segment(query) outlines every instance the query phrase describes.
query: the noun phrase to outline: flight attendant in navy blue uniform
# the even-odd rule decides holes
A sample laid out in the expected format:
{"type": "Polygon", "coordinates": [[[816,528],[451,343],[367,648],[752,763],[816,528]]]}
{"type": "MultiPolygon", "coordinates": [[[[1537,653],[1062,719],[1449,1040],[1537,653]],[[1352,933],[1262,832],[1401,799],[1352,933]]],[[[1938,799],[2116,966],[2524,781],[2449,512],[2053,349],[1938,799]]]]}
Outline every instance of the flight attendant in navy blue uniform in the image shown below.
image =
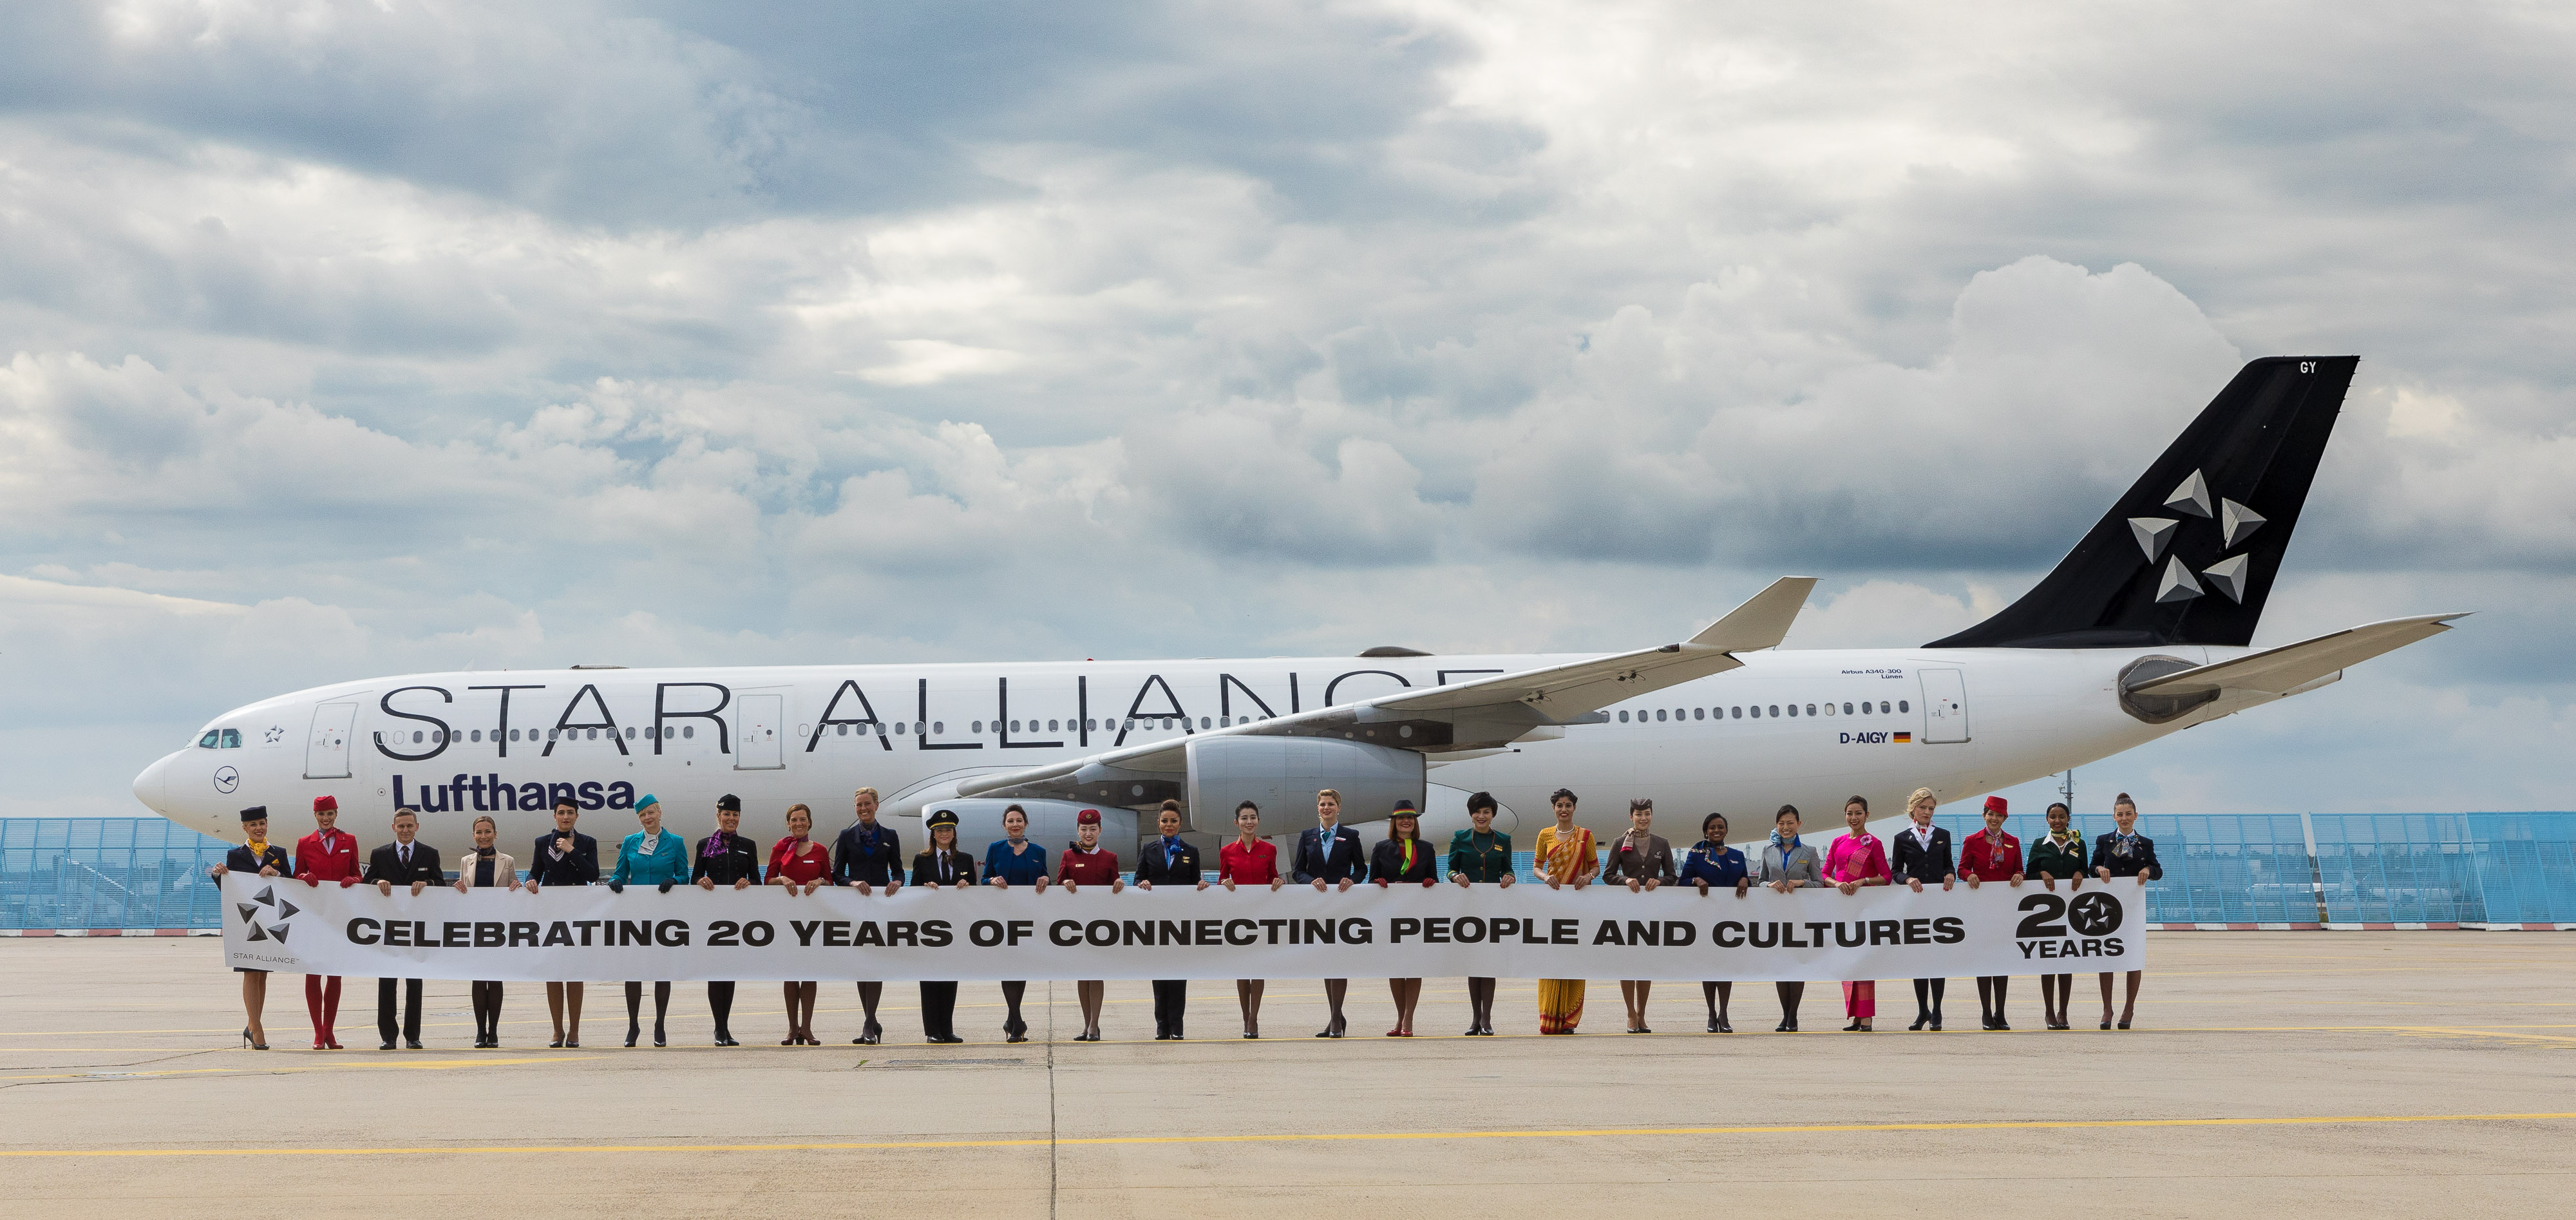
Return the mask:
{"type": "MultiPolygon", "coordinates": [[[[588,886],[596,883],[600,876],[597,840],[574,830],[580,813],[578,803],[568,798],[557,801],[552,813],[557,829],[534,840],[526,882],[526,893],[537,894],[542,886],[588,886]]],[[[554,1035],[549,1048],[577,1048],[585,984],[581,981],[546,982],[547,999],[554,1035]]]]}
{"type": "MultiPolygon", "coordinates": [[[[1003,816],[1006,839],[989,844],[984,865],[985,884],[1001,888],[1025,884],[1043,893],[1050,881],[1048,857],[1045,848],[1025,838],[1029,819],[1024,807],[1016,803],[1006,807],[1003,816]]],[[[1003,1028],[1008,1043],[1026,1042],[1027,1025],[1021,1014],[1026,985],[1025,979],[1000,982],[1007,1012],[1003,1028]]]]}
{"type": "MultiPolygon", "coordinates": [[[[1939,883],[1945,891],[1954,888],[1958,873],[1950,831],[1932,824],[1938,800],[1929,788],[1917,788],[1908,798],[1909,826],[1892,836],[1891,867],[1894,878],[1918,894],[1927,883],[1939,883]]],[[[1913,982],[1919,1013],[1908,1029],[1941,1031],[1946,978],[1916,978],[1913,982]]]]}
{"type": "MultiPolygon", "coordinates": [[[[1721,814],[1712,812],[1703,819],[1703,839],[1687,850],[1675,884],[1694,885],[1702,896],[1714,890],[1732,889],[1739,898],[1749,893],[1751,878],[1748,862],[1741,851],[1727,846],[1728,820],[1721,814]]],[[[1707,1033],[1733,1033],[1727,1007],[1731,997],[1731,980],[1703,981],[1703,996],[1708,1009],[1707,1033]]]]}
{"type": "MultiPolygon", "coordinates": [[[[219,885],[229,871],[239,870],[265,877],[285,877],[293,871],[284,848],[267,841],[269,814],[264,805],[242,809],[239,815],[247,846],[229,849],[225,861],[209,869],[211,878],[219,885]]],[[[244,1044],[257,1051],[269,1049],[262,1020],[268,971],[236,966],[233,970],[243,975],[242,992],[248,1022],[241,1033],[244,1044]]]]}
{"type": "MultiPolygon", "coordinates": [[[[1341,797],[1334,789],[1322,789],[1317,796],[1318,826],[1301,832],[1291,864],[1291,880],[1311,885],[1320,893],[1330,886],[1342,892],[1368,878],[1367,854],[1356,831],[1339,824],[1341,797]]],[[[1323,983],[1330,1013],[1327,1025],[1316,1037],[1343,1038],[1347,1024],[1342,1012],[1348,979],[1324,979],[1323,983]]]]}
{"type": "MultiPolygon", "coordinates": [[[[853,887],[865,896],[880,887],[890,896],[905,882],[899,836],[878,820],[879,792],[871,786],[854,790],[854,823],[838,834],[833,852],[832,885],[853,887]]],[[[859,981],[855,984],[863,1009],[863,1032],[852,1045],[878,1045],[884,1032],[875,1014],[882,995],[883,982],[859,981]]]]}
{"type": "MultiPolygon", "coordinates": [[[[2141,879],[2133,883],[2142,894],[2144,881],[2161,880],[2162,871],[2152,839],[2134,832],[2138,812],[2132,799],[2125,791],[2116,797],[2113,812],[2118,830],[2097,837],[2091,861],[2097,877],[2105,881],[2118,877],[2133,877],[2141,879]]],[[[2127,971],[2125,1002],[2117,1022],[2119,1030],[2129,1029],[2144,971],[2127,971]]],[[[2112,972],[2098,974],[2103,1004],[2102,1029],[2112,1028],[2112,972]]]]}
{"type": "MultiPolygon", "coordinates": [[[[1150,891],[1158,884],[1177,887],[1187,885],[1203,891],[1210,885],[1202,874],[1197,848],[1181,839],[1181,814],[1178,800],[1165,800],[1158,814],[1159,838],[1143,843],[1135,873],[1137,888],[1150,891]]],[[[1186,998],[1186,980],[1155,980],[1152,984],[1158,1040],[1182,1040],[1186,998]]]]}

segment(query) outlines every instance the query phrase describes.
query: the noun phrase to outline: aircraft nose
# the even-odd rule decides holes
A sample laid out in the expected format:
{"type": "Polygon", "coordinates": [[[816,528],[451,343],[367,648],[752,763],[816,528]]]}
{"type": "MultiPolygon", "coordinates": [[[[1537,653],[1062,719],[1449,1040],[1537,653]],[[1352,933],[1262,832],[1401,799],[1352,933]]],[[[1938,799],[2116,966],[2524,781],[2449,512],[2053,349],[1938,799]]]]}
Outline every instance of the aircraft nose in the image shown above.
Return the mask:
{"type": "Polygon", "coordinates": [[[165,755],[144,769],[134,780],[133,790],[137,800],[157,813],[167,816],[166,778],[172,756],[165,755]]]}

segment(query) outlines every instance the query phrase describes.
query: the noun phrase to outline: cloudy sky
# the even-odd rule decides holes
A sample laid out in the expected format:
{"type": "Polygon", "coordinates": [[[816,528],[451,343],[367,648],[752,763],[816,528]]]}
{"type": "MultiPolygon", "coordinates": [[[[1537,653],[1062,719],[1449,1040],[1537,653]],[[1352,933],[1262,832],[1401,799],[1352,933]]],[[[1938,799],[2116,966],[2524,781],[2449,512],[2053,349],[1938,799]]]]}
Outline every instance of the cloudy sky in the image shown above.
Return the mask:
{"type": "Polygon", "coordinates": [[[2087,768],[2087,806],[2121,786],[2161,811],[2571,809],[2576,701],[2576,240],[2576,19],[2562,6],[1516,4],[818,5],[29,0],[0,44],[0,360],[0,814],[133,812],[130,776],[227,706],[325,680],[463,666],[935,660],[1622,648],[1674,639],[1785,571],[1825,578],[1790,646],[1914,645],[1971,623],[2033,583],[2249,356],[2360,353],[2364,362],[2258,644],[2412,612],[2477,610],[2464,629],[2353,671],[2342,684],[2087,768]]]}

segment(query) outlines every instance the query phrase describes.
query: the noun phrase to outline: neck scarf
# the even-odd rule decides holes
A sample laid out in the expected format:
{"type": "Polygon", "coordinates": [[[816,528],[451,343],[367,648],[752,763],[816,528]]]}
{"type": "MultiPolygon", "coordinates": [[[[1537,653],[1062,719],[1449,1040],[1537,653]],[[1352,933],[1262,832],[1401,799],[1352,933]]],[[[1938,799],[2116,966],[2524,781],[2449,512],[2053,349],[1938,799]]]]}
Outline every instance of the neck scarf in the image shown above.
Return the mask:
{"type": "Polygon", "coordinates": [[[1407,838],[1399,841],[1402,845],[1402,867],[1408,871],[1413,866],[1415,857],[1414,848],[1414,839],[1407,838]]]}
{"type": "Polygon", "coordinates": [[[1162,842],[1166,857],[1167,867],[1175,866],[1182,841],[1173,836],[1163,836],[1162,842]]]}
{"type": "Polygon", "coordinates": [[[702,848],[702,857],[710,859],[719,858],[729,853],[725,833],[720,830],[707,837],[702,848]]]}
{"type": "Polygon", "coordinates": [[[1792,852],[1803,844],[1800,836],[1794,835],[1783,837],[1776,827],[1771,836],[1771,843],[1780,849],[1784,863],[1792,852]]]}
{"type": "Polygon", "coordinates": [[[251,841],[245,845],[255,861],[260,860],[265,854],[268,844],[264,841],[251,841]]]}
{"type": "Polygon", "coordinates": [[[474,852],[479,859],[494,859],[497,855],[497,846],[479,848],[474,852]]]}

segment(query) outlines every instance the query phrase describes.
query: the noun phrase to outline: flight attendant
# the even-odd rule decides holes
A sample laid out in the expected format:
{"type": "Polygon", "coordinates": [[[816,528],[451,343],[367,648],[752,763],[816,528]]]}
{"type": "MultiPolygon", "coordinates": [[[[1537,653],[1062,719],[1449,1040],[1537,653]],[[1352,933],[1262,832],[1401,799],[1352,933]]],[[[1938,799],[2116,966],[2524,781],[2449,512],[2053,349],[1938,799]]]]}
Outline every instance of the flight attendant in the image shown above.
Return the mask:
{"type": "MultiPolygon", "coordinates": [[[[1012,803],[1002,815],[1007,838],[989,845],[984,864],[986,883],[1002,889],[1014,884],[1030,885],[1042,893],[1050,881],[1045,849],[1027,839],[1028,815],[1022,806],[1012,803]]],[[[1000,985],[1008,1009],[1004,1029],[1008,1043],[1025,1042],[1027,1026],[1020,1013],[1026,986],[1026,981],[1003,981],[1000,985]]]]}
{"type": "MultiPolygon", "coordinates": [[[[1970,835],[1959,851],[1959,873],[1974,891],[1982,881],[2002,881],[2017,887],[2023,876],[2021,848],[2018,839],[2002,830],[2009,814],[2006,800],[1999,796],[1987,796],[1983,810],[1985,829],[1970,835]]],[[[2010,976],[1982,976],[1977,979],[1985,1030],[2009,1030],[2004,1004],[2010,976]]]]}
{"type": "MultiPolygon", "coordinates": [[[[1076,893],[1082,885],[1106,885],[1114,895],[1125,887],[1117,855],[1099,846],[1102,822],[1099,810],[1086,808],[1077,813],[1076,841],[1059,855],[1058,881],[1067,893],[1076,893]]],[[[1079,980],[1076,987],[1084,1019],[1084,1029],[1073,1040],[1098,1042],[1101,1038],[1099,1023],[1105,996],[1104,980],[1079,980]]]]}
{"type": "MultiPolygon", "coordinates": [[[[974,858],[956,847],[959,819],[953,810],[943,809],[932,812],[924,822],[931,844],[914,858],[911,884],[935,890],[945,888],[962,890],[976,883],[974,858]]],[[[937,1044],[963,1043],[964,1039],[953,1033],[953,1019],[958,984],[953,981],[922,981],[918,984],[926,1042],[937,1044]]]]}
{"type": "MultiPolygon", "coordinates": [[[[521,888],[512,857],[496,849],[497,823],[488,815],[478,815],[471,824],[475,850],[462,861],[455,887],[459,893],[469,893],[472,888],[504,888],[515,891],[521,888]]],[[[504,984],[497,980],[475,980],[470,983],[472,1005],[477,1027],[476,1049],[498,1048],[498,1026],[504,994],[504,984]]]]}
{"type": "MultiPolygon", "coordinates": [[[[2054,891],[2056,880],[2068,880],[2071,892],[2079,889],[2088,872],[2084,840],[2071,827],[2071,808],[2060,801],[2049,805],[2044,813],[2049,832],[2030,846],[2025,863],[2025,875],[2039,877],[2045,888],[2054,891]]],[[[2072,973],[2041,974],[2045,1027],[2054,1030],[2071,1029],[2068,1011],[2073,979],[2072,973]]]]}
{"type": "MultiPolygon", "coordinates": [[[[1510,835],[1492,830],[1499,804],[1489,792],[1480,791],[1468,797],[1467,806],[1472,828],[1454,832],[1448,852],[1449,879],[1463,888],[1478,883],[1508,887],[1516,880],[1510,835]]],[[[1472,976],[1466,979],[1471,1007],[1471,1024],[1465,1036],[1493,1036],[1492,1011],[1498,979],[1472,976]]]]}
{"type": "MultiPolygon", "coordinates": [[[[1689,849],[1676,875],[1679,883],[1695,885],[1700,896],[1731,887],[1741,899],[1750,889],[1750,873],[1742,851],[1726,846],[1727,820],[1722,814],[1712,812],[1703,819],[1701,840],[1689,849]]],[[[1708,1009],[1707,1033],[1733,1033],[1727,1007],[1731,997],[1731,981],[1703,981],[1703,996],[1708,1009]]]]}
{"type": "MultiPolygon", "coordinates": [[[[407,885],[415,898],[429,885],[445,881],[439,853],[433,845],[416,841],[418,813],[407,807],[397,810],[391,826],[396,842],[373,849],[364,879],[375,884],[382,895],[389,895],[395,885],[407,885]]],[[[402,985],[401,1036],[407,1049],[421,1049],[419,1034],[423,984],[421,979],[378,979],[378,1023],[381,1050],[395,1050],[397,982],[402,985]]]]}
{"type": "MultiPolygon", "coordinates": [[[[1556,823],[1539,831],[1535,844],[1533,868],[1552,891],[1568,885],[1579,891],[1589,884],[1599,869],[1597,847],[1589,829],[1574,825],[1578,798],[1569,789],[1559,788],[1550,797],[1556,823]]],[[[1537,991],[1541,1034],[1574,1034],[1581,1019],[1587,980],[1577,979],[1539,979],[1537,991]]]]}
{"type": "MultiPolygon", "coordinates": [[[[1331,886],[1338,892],[1346,892],[1354,883],[1365,880],[1367,855],[1355,830],[1338,824],[1342,798],[1336,790],[1327,788],[1317,792],[1317,826],[1301,832],[1291,863],[1291,878],[1299,884],[1311,884],[1318,893],[1331,886]]],[[[1329,1008],[1328,1024],[1314,1036],[1328,1038],[1343,1038],[1347,1024],[1342,1014],[1348,979],[1324,979],[1323,984],[1329,1008]]]]}
{"type": "MultiPolygon", "coordinates": [[[[325,881],[336,882],[343,890],[360,879],[362,873],[355,836],[335,830],[338,809],[334,795],[315,797],[312,810],[317,829],[295,844],[295,876],[312,888],[325,881]]],[[[314,1050],[343,1049],[336,1039],[336,1014],[342,991],[342,976],[306,976],[305,996],[314,1034],[314,1050]]]]}
{"type": "MultiPolygon", "coordinates": [[[[717,829],[697,845],[693,857],[691,882],[710,892],[722,884],[738,891],[760,883],[761,876],[757,843],[738,833],[742,807],[737,795],[726,794],[717,801],[717,829]]],[[[714,1046],[725,1047],[740,1045],[730,1034],[729,1019],[736,988],[735,981],[709,981],[705,984],[714,1025],[714,1046]]]]}
{"type": "MultiPolygon", "coordinates": [[[[1157,883],[1172,886],[1191,885],[1202,891],[1210,884],[1203,877],[1197,849],[1181,839],[1181,812],[1178,800],[1165,800],[1158,812],[1159,838],[1144,843],[1135,873],[1138,888],[1150,891],[1157,883]]],[[[1158,1040],[1182,1040],[1186,1000],[1186,980],[1154,980],[1152,986],[1158,1040]]]]}
{"type": "MultiPolygon", "coordinates": [[[[879,794],[874,787],[861,787],[853,793],[854,823],[839,833],[834,848],[833,885],[854,887],[863,896],[880,887],[889,897],[899,889],[905,877],[899,839],[893,829],[882,825],[878,820],[879,794]]],[[[858,981],[856,987],[864,1012],[862,1036],[852,1040],[854,1045],[878,1044],[884,1032],[875,1015],[884,985],[878,981],[858,981]]]]}
{"type": "MultiPolygon", "coordinates": [[[[1220,849],[1220,881],[1230,893],[1239,885],[1266,885],[1275,892],[1286,883],[1277,866],[1277,849],[1259,836],[1260,813],[1256,804],[1248,800],[1239,803],[1234,815],[1240,838],[1220,849]]],[[[1258,1016],[1266,979],[1237,979],[1237,991],[1246,1039],[1258,1039],[1258,1016]]]]}
{"type": "MultiPolygon", "coordinates": [[[[2107,882],[2114,878],[2135,877],[2141,890],[2147,881],[2160,880],[2163,874],[2152,839],[2136,833],[2137,807],[2125,791],[2116,797],[2113,812],[2117,830],[2097,837],[2090,862],[2097,877],[2107,882]]],[[[2116,1026],[2123,1031],[2129,1029],[2143,974],[2143,970],[2126,971],[2126,998],[2116,1026]]],[[[2111,1027],[2112,972],[2098,974],[2103,1004],[2103,1029],[2111,1027]]]]}
{"type": "MultiPolygon", "coordinates": [[[[576,831],[580,806],[568,797],[556,802],[553,812],[555,831],[535,838],[525,890],[530,896],[539,893],[542,885],[589,886],[600,879],[597,841],[576,831]]],[[[554,1036],[549,1048],[578,1048],[580,1019],[585,985],[582,981],[548,982],[545,987],[554,1036]]]]}
{"type": "MultiPolygon", "coordinates": [[[[1929,788],[1918,788],[1908,797],[1908,813],[1911,825],[1896,834],[1891,863],[1892,875],[1919,894],[1926,883],[1938,883],[1945,891],[1954,887],[1957,877],[1950,831],[1933,825],[1937,799],[1929,788]]],[[[1909,1030],[1941,1030],[1946,978],[1919,978],[1912,980],[1919,1011],[1909,1030]]]]}
{"type": "MultiPolygon", "coordinates": [[[[774,843],[766,876],[770,885],[785,887],[787,894],[810,896],[820,887],[830,884],[830,851],[810,839],[813,818],[809,806],[799,802],[790,806],[786,815],[787,836],[774,843]]],[[[814,980],[784,982],[783,989],[790,1034],[780,1045],[821,1045],[812,1032],[812,1017],[820,986],[814,980]]]]}
{"type": "MultiPolygon", "coordinates": [[[[1437,860],[1431,848],[1419,836],[1419,811],[1410,799],[1398,799],[1390,815],[1388,837],[1374,847],[1369,877],[1383,889],[1395,884],[1417,884],[1427,889],[1438,881],[1437,860]]],[[[1413,1037],[1413,1017],[1420,998],[1421,978],[1389,978],[1390,990],[1396,1010],[1396,1022],[1387,1037],[1413,1037]]]]}
{"type": "MultiPolygon", "coordinates": [[[[1815,888],[1823,886],[1822,862],[1815,848],[1804,844],[1800,835],[1802,817],[1793,805],[1783,805],[1775,815],[1775,829],[1763,850],[1757,881],[1783,894],[1803,888],[1815,888]]],[[[1803,997],[1804,981],[1779,981],[1774,984],[1784,1017],[1774,1032],[1798,1032],[1797,1011],[1803,997]]]]}
{"type": "MultiPolygon", "coordinates": [[[[1889,885],[1892,876],[1883,844],[1865,828],[1869,815],[1866,799],[1856,794],[1847,800],[1845,808],[1847,831],[1830,848],[1825,867],[1825,879],[1845,895],[1855,894],[1860,888],[1889,885]]],[[[1874,1028],[1875,1000],[1875,979],[1843,982],[1847,1016],[1852,1019],[1845,1032],[1868,1032],[1874,1028]]]]}
{"type": "MultiPolygon", "coordinates": [[[[271,878],[291,875],[292,866],[284,849],[267,841],[269,818],[265,805],[242,809],[239,814],[246,846],[230,849],[224,862],[210,867],[210,876],[219,885],[229,871],[237,870],[271,878]]],[[[241,1035],[244,1044],[255,1050],[268,1050],[263,1021],[264,1001],[269,970],[234,966],[234,971],[243,975],[242,992],[247,1021],[241,1035]]]]}
{"type": "MultiPolygon", "coordinates": [[[[1632,829],[1612,842],[1600,876],[1604,883],[1624,883],[1631,892],[1651,891],[1677,877],[1669,842],[1651,833],[1653,802],[1648,798],[1632,798],[1630,808],[1632,829]]],[[[1650,980],[1620,980],[1629,1033],[1652,1033],[1644,1018],[1652,984],[1650,980]]]]}
{"type": "MultiPolygon", "coordinates": [[[[691,871],[688,848],[677,834],[663,832],[663,811],[657,797],[647,793],[639,798],[635,811],[641,829],[622,840],[608,888],[621,895],[628,884],[653,885],[666,895],[674,885],[686,883],[691,871]]],[[[671,986],[667,980],[653,982],[656,1015],[652,1043],[657,1047],[667,1046],[665,1026],[671,986]]],[[[641,982],[629,980],[624,989],[630,1024],[624,1046],[634,1048],[640,1035],[641,982]]]]}

